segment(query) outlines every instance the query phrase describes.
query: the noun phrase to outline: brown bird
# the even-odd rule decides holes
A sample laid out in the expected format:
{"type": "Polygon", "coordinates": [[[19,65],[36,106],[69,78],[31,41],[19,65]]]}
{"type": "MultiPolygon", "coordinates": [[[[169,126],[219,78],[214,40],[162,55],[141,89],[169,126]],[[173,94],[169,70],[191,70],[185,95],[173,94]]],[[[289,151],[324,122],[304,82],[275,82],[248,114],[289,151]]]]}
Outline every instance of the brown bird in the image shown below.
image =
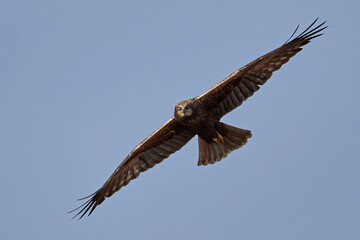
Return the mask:
{"type": "Polygon", "coordinates": [[[79,207],[69,212],[73,212],[82,208],[74,217],[80,215],[80,219],[87,213],[91,214],[98,205],[126,185],[133,179],[137,178],[139,174],[156,165],[173,153],[179,150],[196,135],[198,135],[199,151],[198,166],[212,164],[226,157],[230,152],[243,146],[252,135],[251,131],[234,127],[219,121],[223,116],[242,104],[247,98],[251,96],[271,77],[273,72],[277,70],[298,52],[302,50],[302,46],[308,44],[310,40],[322,35],[322,31],[327,27],[324,22],[315,27],[316,20],[304,31],[293,39],[299,25],[285,44],[237,70],[225,79],[200,96],[176,104],[173,117],[133,149],[100,189],[88,196],[79,200],[89,199],[79,207]]]}

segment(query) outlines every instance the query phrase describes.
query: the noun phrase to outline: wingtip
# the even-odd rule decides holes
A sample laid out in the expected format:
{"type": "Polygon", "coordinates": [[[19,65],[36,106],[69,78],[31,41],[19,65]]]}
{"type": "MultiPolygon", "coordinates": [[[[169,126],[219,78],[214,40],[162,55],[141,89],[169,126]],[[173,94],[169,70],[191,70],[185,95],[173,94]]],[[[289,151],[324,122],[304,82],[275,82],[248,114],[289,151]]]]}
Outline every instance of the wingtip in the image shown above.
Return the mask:
{"type": "Polygon", "coordinates": [[[88,199],[87,201],[76,208],[68,212],[68,214],[70,214],[80,209],[81,209],[79,212],[74,215],[71,219],[73,219],[79,216],[80,215],[79,219],[78,220],[82,219],[86,214],[88,212],[88,216],[92,215],[91,214],[97,206],[97,202],[95,198],[94,197],[97,192],[94,193],[83,198],[78,199],[78,201],[82,201],[83,200],[88,199]],[[91,198],[89,199],[87,198],[91,198]],[[89,211],[90,210],[90,213],[89,211]]]}
{"type": "Polygon", "coordinates": [[[318,37],[324,34],[325,33],[320,33],[329,26],[324,26],[324,24],[327,22],[325,21],[314,27],[313,27],[317,21],[318,21],[319,17],[317,17],[310,26],[305,29],[302,33],[298,35],[295,39],[304,38],[302,39],[310,40],[314,38],[318,37]],[[318,34],[319,33],[321,34],[318,34]]]}
{"type": "Polygon", "coordinates": [[[306,29],[297,36],[294,38],[293,38],[295,34],[299,28],[300,24],[299,26],[298,24],[295,30],[289,38],[284,44],[284,45],[295,40],[300,39],[304,39],[308,41],[310,41],[310,40],[318,37],[324,34],[324,33],[321,32],[326,29],[329,26],[323,26],[325,25],[327,21],[325,21],[314,27],[313,27],[315,24],[319,19],[319,17],[317,17],[306,29]]]}

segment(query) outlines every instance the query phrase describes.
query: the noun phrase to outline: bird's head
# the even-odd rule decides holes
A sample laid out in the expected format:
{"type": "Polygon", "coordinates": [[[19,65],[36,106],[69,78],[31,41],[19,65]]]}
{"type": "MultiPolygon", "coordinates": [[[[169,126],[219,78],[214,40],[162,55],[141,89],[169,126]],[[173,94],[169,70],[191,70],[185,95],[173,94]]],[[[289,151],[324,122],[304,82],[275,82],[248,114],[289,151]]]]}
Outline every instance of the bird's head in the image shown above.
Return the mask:
{"type": "Polygon", "coordinates": [[[175,116],[178,117],[182,118],[187,117],[191,117],[194,111],[194,103],[192,99],[188,100],[182,101],[176,104],[175,109],[175,116]]]}

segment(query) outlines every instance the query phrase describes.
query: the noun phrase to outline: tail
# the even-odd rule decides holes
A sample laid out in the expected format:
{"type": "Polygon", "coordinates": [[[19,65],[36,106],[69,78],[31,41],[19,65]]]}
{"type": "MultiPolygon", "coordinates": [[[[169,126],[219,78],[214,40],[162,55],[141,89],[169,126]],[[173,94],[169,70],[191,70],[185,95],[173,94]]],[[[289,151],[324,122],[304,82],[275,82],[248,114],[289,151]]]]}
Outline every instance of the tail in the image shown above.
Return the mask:
{"type": "Polygon", "coordinates": [[[199,155],[198,166],[203,165],[213,164],[219,161],[227,156],[232,151],[239,148],[247,143],[247,139],[252,136],[251,131],[234,127],[220,122],[222,131],[219,133],[222,135],[224,142],[217,143],[217,142],[208,143],[204,140],[198,136],[199,148],[199,155]]]}

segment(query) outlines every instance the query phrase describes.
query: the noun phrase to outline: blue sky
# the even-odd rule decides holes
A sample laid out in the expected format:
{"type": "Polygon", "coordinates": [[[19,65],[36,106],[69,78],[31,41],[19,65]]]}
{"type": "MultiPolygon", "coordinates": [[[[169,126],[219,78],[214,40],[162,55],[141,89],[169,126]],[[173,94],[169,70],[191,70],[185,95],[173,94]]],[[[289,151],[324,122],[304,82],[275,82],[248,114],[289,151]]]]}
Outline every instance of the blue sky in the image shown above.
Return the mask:
{"type": "Polygon", "coordinates": [[[1,196],[0,239],[294,239],[360,239],[359,151],[360,139],[359,78],[356,70],[359,64],[359,1],[345,1],[242,1],[4,1],[0,2],[0,163],[1,196]],[[80,204],[76,199],[87,195],[98,189],[133,148],[172,116],[174,104],[182,100],[198,96],[238,68],[284,43],[299,23],[304,30],[317,16],[330,26],[322,37],[315,39],[279,71],[252,97],[239,108],[223,118],[226,123],[253,131],[253,136],[246,145],[218,163],[205,167],[197,167],[197,139],[192,140],[180,151],[145,173],[100,205],[91,216],[78,221],[66,213],[80,204]]]}

